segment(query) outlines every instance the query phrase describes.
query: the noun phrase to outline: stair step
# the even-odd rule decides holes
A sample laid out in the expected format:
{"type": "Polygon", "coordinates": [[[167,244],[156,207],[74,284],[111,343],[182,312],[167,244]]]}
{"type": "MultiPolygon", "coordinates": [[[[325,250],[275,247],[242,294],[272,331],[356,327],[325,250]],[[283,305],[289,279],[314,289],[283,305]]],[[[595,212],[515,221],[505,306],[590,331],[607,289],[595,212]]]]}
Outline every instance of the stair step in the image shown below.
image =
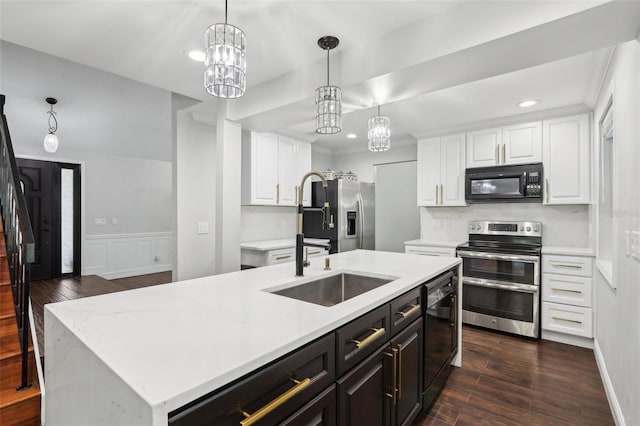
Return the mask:
{"type": "Polygon", "coordinates": [[[10,388],[0,390],[0,424],[7,425],[32,425],[36,426],[40,425],[41,397],[39,388],[37,385],[30,388],[19,391],[10,388]]]}

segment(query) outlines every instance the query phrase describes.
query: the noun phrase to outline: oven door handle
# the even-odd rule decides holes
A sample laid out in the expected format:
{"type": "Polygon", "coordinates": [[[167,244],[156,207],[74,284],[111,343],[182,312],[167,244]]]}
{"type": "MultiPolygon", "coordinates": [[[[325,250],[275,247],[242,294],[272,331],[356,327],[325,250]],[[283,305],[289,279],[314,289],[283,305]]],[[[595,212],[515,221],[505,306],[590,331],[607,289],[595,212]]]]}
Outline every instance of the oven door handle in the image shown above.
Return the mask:
{"type": "Polygon", "coordinates": [[[539,263],[539,257],[535,256],[519,255],[511,255],[470,251],[460,250],[457,253],[458,257],[467,258],[471,258],[490,259],[494,260],[515,261],[523,261],[533,263],[539,263]]]}
{"type": "Polygon", "coordinates": [[[463,284],[468,285],[491,288],[528,293],[538,293],[539,289],[539,286],[526,284],[504,284],[493,282],[486,280],[463,277],[463,284]]]}

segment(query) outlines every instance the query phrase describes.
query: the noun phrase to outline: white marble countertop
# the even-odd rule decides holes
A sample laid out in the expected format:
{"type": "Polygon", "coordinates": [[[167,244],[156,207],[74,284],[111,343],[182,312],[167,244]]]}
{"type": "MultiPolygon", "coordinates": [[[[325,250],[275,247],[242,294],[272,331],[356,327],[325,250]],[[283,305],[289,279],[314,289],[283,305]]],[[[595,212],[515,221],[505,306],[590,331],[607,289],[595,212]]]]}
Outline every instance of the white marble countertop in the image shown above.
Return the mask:
{"type": "Polygon", "coordinates": [[[404,243],[405,245],[424,246],[442,247],[451,248],[455,248],[459,245],[467,241],[466,240],[462,241],[441,241],[416,239],[416,240],[405,241],[404,243]]]}
{"type": "MultiPolygon", "coordinates": [[[[231,273],[46,305],[47,315],[55,317],[66,331],[71,333],[151,407],[155,418],[166,418],[167,413],[184,405],[323,335],[413,288],[457,264],[461,260],[444,257],[429,257],[377,251],[357,250],[330,256],[332,271],[324,271],[320,261],[305,269],[305,277],[294,277],[294,264],[288,263],[231,273]],[[398,278],[389,283],[332,307],[325,307],[269,293],[266,289],[277,290],[341,271],[347,271],[398,278]]],[[[46,351],[60,351],[56,357],[64,356],[65,346],[52,344],[46,351]]]]}
{"type": "Polygon", "coordinates": [[[563,247],[547,246],[543,245],[541,250],[542,254],[566,255],[577,256],[595,256],[594,248],[576,247],[563,247]]]}
{"type": "MultiPolygon", "coordinates": [[[[265,251],[295,247],[296,244],[295,239],[281,239],[277,240],[269,240],[248,242],[244,242],[240,244],[241,248],[245,249],[261,251],[265,251]]],[[[305,238],[304,241],[308,243],[317,244],[327,244],[331,241],[327,239],[305,238]]]]}

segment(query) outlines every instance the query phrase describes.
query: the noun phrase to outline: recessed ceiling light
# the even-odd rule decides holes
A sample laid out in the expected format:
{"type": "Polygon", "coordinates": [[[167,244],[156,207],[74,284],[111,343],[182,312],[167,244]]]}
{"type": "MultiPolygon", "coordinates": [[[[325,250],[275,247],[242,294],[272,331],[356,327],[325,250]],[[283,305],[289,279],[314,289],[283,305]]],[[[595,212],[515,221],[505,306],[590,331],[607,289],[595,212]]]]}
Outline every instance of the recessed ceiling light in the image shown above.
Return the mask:
{"type": "Polygon", "coordinates": [[[526,100],[521,102],[517,105],[520,107],[529,107],[535,105],[540,102],[537,100],[526,100]]]}
{"type": "Polygon", "coordinates": [[[205,53],[199,50],[192,50],[187,53],[188,57],[195,61],[202,62],[204,62],[205,57],[205,53]]]}
{"type": "Polygon", "coordinates": [[[348,135],[347,133],[347,138],[349,139],[353,139],[357,138],[357,134],[353,133],[349,133],[348,135]]]}

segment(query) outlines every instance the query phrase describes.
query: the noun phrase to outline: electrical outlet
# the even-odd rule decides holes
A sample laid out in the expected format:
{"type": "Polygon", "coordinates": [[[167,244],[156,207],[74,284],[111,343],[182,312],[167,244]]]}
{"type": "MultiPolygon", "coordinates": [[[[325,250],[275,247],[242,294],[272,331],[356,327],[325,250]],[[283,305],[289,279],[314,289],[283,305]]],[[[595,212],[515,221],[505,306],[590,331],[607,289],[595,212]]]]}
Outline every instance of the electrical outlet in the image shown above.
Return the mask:
{"type": "Polygon", "coordinates": [[[197,232],[200,235],[204,234],[208,234],[209,232],[208,222],[198,222],[197,227],[198,225],[197,232]]]}
{"type": "Polygon", "coordinates": [[[105,226],[106,224],[106,218],[95,218],[94,220],[94,224],[97,226],[105,226]]]}
{"type": "Polygon", "coordinates": [[[118,218],[112,218],[111,221],[112,225],[118,225],[118,218]]]}
{"type": "Polygon", "coordinates": [[[160,260],[160,256],[156,255],[154,257],[154,262],[158,262],[160,260]]]}

